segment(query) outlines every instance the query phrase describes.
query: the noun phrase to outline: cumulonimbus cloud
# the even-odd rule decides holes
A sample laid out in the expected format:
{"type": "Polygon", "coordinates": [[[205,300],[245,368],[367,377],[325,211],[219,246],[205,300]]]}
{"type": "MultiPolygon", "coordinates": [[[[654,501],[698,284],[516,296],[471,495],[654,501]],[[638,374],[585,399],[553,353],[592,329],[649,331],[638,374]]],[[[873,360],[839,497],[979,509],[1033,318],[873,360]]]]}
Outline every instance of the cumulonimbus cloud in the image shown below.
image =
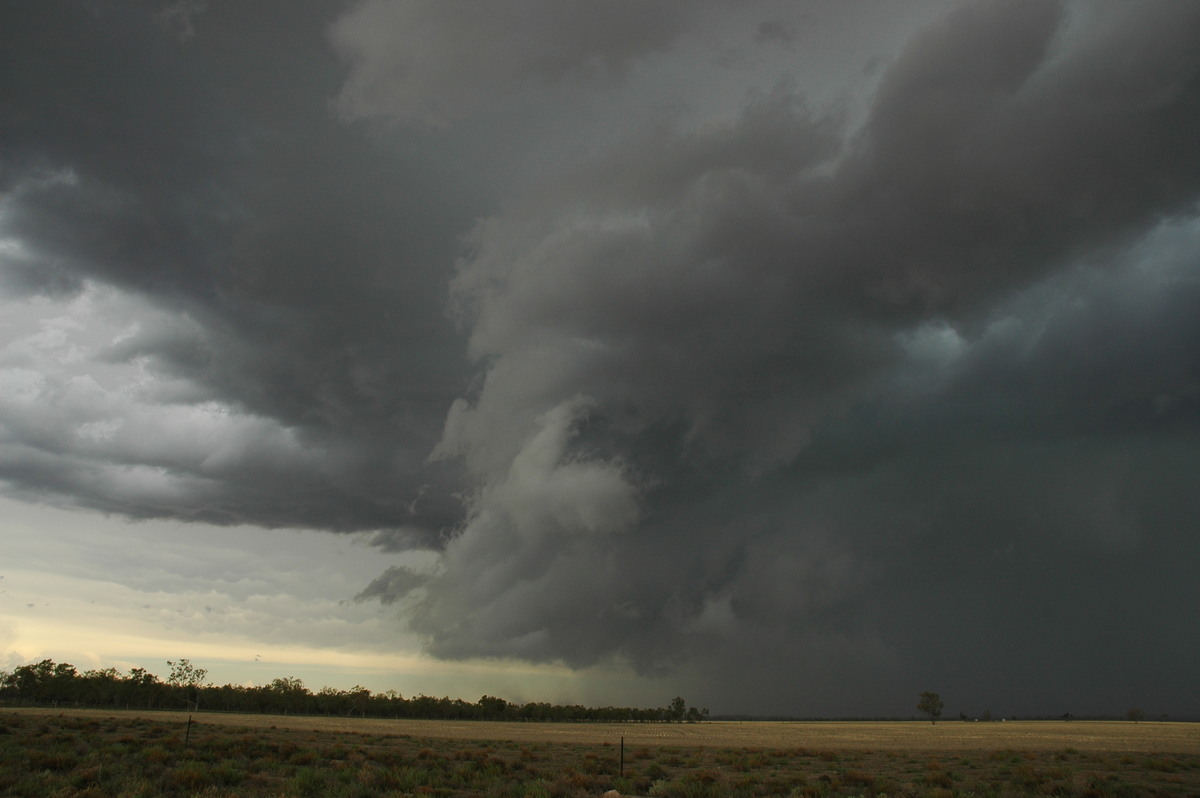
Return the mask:
{"type": "MultiPolygon", "coordinates": [[[[843,505],[871,489],[871,470],[854,487],[796,474],[795,465],[835,419],[872,402],[894,373],[920,367],[909,342],[942,324],[970,349],[1003,302],[1088,259],[1111,256],[1171,215],[1191,212],[1200,188],[1200,152],[1190,142],[1198,85],[1194,11],[1159,6],[1135,20],[1112,8],[1078,29],[1080,9],[1051,3],[980,3],[958,9],[916,37],[884,75],[863,126],[849,135],[836,117],[815,115],[787,91],[761,97],[737,119],[696,130],[660,128],[548,182],[478,226],[451,289],[454,306],[484,373],[477,393],[454,404],[437,454],[462,457],[478,484],[468,521],[409,609],[411,622],[442,656],[514,656],[587,665],[616,654],[652,673],[732,619],[741,627],[791,628],[816,640],[842,615],[865,613],[863,602],[890,578],[875,560],[888,545],[843,505]],[[637,528],[628,535],[581,538],[570,529],[591,495],[565,489],[540,497],[538,518],[512,523],[512,473],[545,434],[545,419],[579,397],[570,448],[540,475],[541,485],[569,484],[572,469],[614,469],[637,502],[637,528]],[[654,569],[637,564],[652,548],[654,569]],[[577,512],[550,510],[576,500],[577,512]]],[[[895,525],[911,536],[922,526],[915,517],[895,525]]],[[[878,638],[865,633],[861,652],[877,650],[878,638]]]]}
{"type": "Polygon", "coordinates": [[[1195,679],[1181,667],[1200,656],[1182,610],[1194,605],[1197,363],[1200,13],[1180,3],[997,2],[884,4],[503,2],[476,4],[264,0],[250,4],[41,2],[6,7],[0,61],[0,476],[5,494],[140,517],[367,532],[394,564],[361,594],[386,603],[442,658],[511,657],[583,667],[617,661],[646,674],[678,673],[748,711],[876,711],[913,687],[1001,691],[1037,710],[1074,696],[1120,696],[1130,673],[1165,700],[1195,679]]]}

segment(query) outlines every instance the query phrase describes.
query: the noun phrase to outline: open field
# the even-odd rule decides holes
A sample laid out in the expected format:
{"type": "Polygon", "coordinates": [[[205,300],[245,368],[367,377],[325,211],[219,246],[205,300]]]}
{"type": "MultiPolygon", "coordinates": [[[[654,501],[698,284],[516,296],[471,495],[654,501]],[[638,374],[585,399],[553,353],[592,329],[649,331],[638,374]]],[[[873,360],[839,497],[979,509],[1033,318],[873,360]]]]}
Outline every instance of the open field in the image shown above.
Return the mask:
{"type": "Polygon", "coordinates": [[[544,796],[575,798],[617,789],[622,793],[665,797],[809,795],[1200,795],[1200,723],[1069,722],[941,723],[895,722],[636,724],[535,724],[196,714],[189,732],[186,713],[5,709],[0,710],[0,794],[118,796],[188,795],[223,796],[544,796]]]}
{"type": "MultiPolygon", "coordinates": [[[[1047,721],[977,722],[942,721],[934,725],[926,721],[766,722],[716,721],[692,724],[658,723],[634,724],[608,723],[523,723],[200,713],[192,715],[197,722],[252,728],[286,728],[298,730],[455,739],[588,744],[617,743],[623,737],[627,745],[752,747],[934,751],[1015,749],[1040,751],[1072,747],[1079,750],[1139,753],[1188,753],[1200,755],[1200,723],[1101,721],[1047,721]]],[[[118,714],[180,724],[186,722],[189,713],[129,710],[118,714]]],[[[97,710],[62,710],[62,714],[96,717],[111,717],[114,713],[97,710]]],[[[47,713],[45,709],[12,709],[8,712],[47,713]]]]}

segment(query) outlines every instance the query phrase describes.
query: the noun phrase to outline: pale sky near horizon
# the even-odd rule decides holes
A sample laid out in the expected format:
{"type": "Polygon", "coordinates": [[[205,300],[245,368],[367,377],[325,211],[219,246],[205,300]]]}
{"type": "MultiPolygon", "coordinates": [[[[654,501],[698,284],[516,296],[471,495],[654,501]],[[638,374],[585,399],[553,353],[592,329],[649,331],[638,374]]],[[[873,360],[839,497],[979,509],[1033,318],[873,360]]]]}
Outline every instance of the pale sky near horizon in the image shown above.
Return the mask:
{"type": "MultiPolygon", "coordinates": [[[[165,680],[170,671],[167,661],[185,658],[208,670],[209,683],[259,685],[284,676],[298,677],[314,692],[326,685],[345,690],[361,684],[375,692],[395,690],[408,697],[421,694],[477,700],[481,695],[500,693],[516,701],[572,702],[593,691],[578,684],[585,679],[619,685],[630,677],[597,669],[583,677],[560,667],[511,662],[441,662],[421,654],[418,639],[398,632],[393,611],[351,600],[354,594],[379,573],[378,555],[366,534],[335,536],[309,530],[276,530],[183,525],[173,521],[129,521],[82,512],[35,507],[0,497],[0,515],[4,520],[6,570],[0,576],[0,645],[7,654],[0,671],[48,658],[85,670],[115,667],[122,673],[141,666],[165,680]]],[[[633,690],[646,706],[666,704],[644,686],[633,690]]]]}
{"type": "Polygon", "coordinates": [[[307,684],[456,696],[659,707],[676,695],[718,713],[910,716],[920,690],[941,692],[948,713],[1200,715],[1193,673],[1200,642],[1200,145],[1200,5],[1165,2],[724,0],[262,0],[49,0],[0,5],[0,670],[48,657],[84,668],[141,666],[165,676],[167,659],[189,657],[221,684],[296,675],[307,684]]]}

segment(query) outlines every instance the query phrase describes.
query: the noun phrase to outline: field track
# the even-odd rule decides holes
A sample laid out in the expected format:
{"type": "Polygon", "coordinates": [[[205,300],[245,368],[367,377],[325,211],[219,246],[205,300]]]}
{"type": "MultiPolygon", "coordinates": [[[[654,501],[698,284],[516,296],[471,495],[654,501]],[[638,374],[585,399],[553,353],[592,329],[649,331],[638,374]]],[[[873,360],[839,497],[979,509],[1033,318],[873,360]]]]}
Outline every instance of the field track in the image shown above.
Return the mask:
{"type": "MultiPolygon", "coordinates": [[[[225,714],[200,712],[191,715],[197,724],[421,737],[581,744],[618,743],[623,737],[626,746],[711,746],[748,748],[880,751],[931,751],[1062,750],[1200,754],[1200,723],[1097,721],[1018,721],[985,723],[944,721],[935,725],[924,722],[735,722],[715,721],[695,724],[525,723],[225,714]]],[[[51,715],[143,717],[158,721],[185,724],[189,713],[87,710],[7,709],[11,712],[51,715]]]]}

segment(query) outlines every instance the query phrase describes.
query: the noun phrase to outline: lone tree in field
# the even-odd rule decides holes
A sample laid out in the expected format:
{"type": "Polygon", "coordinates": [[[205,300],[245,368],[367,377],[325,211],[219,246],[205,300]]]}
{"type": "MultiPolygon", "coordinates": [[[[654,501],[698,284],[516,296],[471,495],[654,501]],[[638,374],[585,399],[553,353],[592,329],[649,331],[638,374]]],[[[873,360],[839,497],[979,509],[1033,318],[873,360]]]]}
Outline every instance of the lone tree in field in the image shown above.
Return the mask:
{"type": "Polygon", "coordinates": [[[931,718],[931,723],[936,723],[936,719],[942,715],[943,703],[939,694],[932,692],[921,692],[919,698],[917,709],[931,718]]]}

